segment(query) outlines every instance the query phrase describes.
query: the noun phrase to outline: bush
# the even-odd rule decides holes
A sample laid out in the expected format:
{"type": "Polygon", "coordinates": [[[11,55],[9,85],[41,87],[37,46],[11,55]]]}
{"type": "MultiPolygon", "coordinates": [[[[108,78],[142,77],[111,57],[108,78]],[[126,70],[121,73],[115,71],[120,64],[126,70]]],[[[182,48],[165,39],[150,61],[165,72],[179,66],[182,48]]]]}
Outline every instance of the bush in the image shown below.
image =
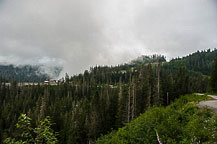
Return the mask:
{"type": "Polygon", "coordinates": [[[154,107],[148,110],[143,114],[122,128],[98,139],[97,144],[142,144],[147,143],[158,144],[157,137],[155,130],[158,132],[161,142],[170,144],[181,143],[194,143],[213,142],[217,141],[217,133],[216,135],[217,127],[217,116],[213,114],[210,110],[206,109],[201,110],[196,106],[199,101],[210,99],[206,96],[190,95],[186,95],[177,100],[172,104],[167,107],[154,107]]]}

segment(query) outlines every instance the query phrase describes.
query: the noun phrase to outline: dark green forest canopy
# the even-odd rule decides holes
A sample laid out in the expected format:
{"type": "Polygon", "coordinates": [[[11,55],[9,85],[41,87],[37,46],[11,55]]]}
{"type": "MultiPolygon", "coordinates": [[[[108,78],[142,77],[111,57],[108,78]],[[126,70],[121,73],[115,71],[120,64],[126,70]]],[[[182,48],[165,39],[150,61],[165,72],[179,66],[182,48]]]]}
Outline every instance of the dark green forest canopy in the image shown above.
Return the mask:
{"type": "MultiPolygon", "coordinates": [[[[208,76],[199,71],[195,71],[183,65],[185,58],[173,60],[171,62],[159,61],[153,61],[149,63],[129,64],[125,64],[117,66],[99,66],[93,67],[81,74],[70,77],[67,73],[63,81],[54,86],[48,85],[22,86],[18,86],[15,81],[10,87],[2,81],[0,84],[0,139],[1,141],[8,137],[14,137],[20,133],[14,128],[18,117],[21,113],[26,113],[32,120],[33,127],[37,127],[40,123],[40,120],[50,115],[53,124],[52,129],[59,133],[58,139],[59,143],[76,143],[80,144],[87,143],[94,143],[100,136],[111,132],[111,129],[117,130],[154,106],[166,106],[182,95],[197,92],[207,92],[208,87],[208,76]]],[[[211,64],[216,57],[210,60],[211,64]]],[[[207,53],[215,53],[215,50],[207,53]]]]}
{"type": "Polygon", "coordinates": [[[206,92],[206,79],[200,76],[195,75],[194,77],[190,76],[187,70],[180,68],[177,73],[173,73],[159,64],[154,66],[150,65],[146,66],[141,66],[139,71],[133,70],[129,70],[124,73],[113,74],[97,68],[91,73],[87,72],[83,75],[78,76],[71,79],[66,78],[66,82],[60,82],[57,86],[41,85],[20,87],[13,83],[10,87],[5,85],[3,82],[0,87],[0,118],[0,127],[1,131],[0,135],[2,140],[8,136],[12,136],[17,134],[14,127],[16,121],[20,113],[27,113],[32,119],[33,125],[38,125],[41,116],[42,117],[49,115],[55,124],[53,128],[55,131],[59,132],[59,139],[60,143],[79,143],[94,142],[101,134],[105,134],[112,129],[116,129],[122,127],[125,123],[129,122],[154,105],[167,105],[181,95],[194,92],[206,92]],[[198,81],[196,85],[194,81],[198,81]]]}

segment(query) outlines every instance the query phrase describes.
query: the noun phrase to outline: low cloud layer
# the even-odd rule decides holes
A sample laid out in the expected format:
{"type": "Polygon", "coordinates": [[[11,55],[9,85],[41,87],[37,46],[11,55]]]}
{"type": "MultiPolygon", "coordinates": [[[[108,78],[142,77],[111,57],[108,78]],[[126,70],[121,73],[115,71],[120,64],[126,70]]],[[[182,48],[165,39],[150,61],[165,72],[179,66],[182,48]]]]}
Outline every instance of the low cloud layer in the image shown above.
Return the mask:
{"type": "Polygon", "coordinates": [[[79,73],[91,66],[98,65],[110,65],[127,62],[136,57],[142,55],[147,55],[157,53],[166,55],[169,58],[185,55],[194,51],[217,47],[217,4],[216,0],[125,0],[93,0],[89,1],[83,0],[18,0],[0,0],[0,63],[23,64],[33,64],[62,65],[64,68],[64,72],[71,74],[79,73]]]}

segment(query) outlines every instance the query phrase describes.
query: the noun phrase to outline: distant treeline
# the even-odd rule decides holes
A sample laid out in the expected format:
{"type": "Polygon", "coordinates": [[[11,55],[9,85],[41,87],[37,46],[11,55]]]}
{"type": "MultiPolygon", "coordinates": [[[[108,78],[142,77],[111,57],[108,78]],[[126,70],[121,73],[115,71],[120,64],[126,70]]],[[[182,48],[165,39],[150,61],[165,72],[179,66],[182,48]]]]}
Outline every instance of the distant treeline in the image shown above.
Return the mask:
{"type": "Polygon", "coordinates": [[[202,51],[198,51],[195,53],[191,54],[188,56],[181,58],[177,58],[170,61],[171,66],[178,67],[183,66],[187,68],[189,70],[196,71],[194,72],[199,72],[205,75],[211,75],[211,70],[214,62],[217,58],[217,49],[215,48],[214,50],[210,50],[210,49],[202,51]]]}

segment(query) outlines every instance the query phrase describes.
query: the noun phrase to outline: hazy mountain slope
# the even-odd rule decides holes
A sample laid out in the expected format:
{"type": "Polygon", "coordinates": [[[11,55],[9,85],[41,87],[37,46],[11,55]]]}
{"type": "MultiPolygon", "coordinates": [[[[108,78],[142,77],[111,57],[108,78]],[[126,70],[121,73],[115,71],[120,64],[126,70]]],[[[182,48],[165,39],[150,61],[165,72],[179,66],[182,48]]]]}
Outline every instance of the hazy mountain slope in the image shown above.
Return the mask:
{"type": "Polygon", "coordinates": [[[21,66],[7,65],[0,65],[0,77],[1,77],[9,81],[14,80],[16,80],[20,82],[41,82],[48,79],[58,77],[62,69],[63,68],[57,67],[48,68],[50,69],[53,71],[49,73],[48,72],[50,71],[47,71],[45,66],[37,66],[25,65],[21,66]]]}

